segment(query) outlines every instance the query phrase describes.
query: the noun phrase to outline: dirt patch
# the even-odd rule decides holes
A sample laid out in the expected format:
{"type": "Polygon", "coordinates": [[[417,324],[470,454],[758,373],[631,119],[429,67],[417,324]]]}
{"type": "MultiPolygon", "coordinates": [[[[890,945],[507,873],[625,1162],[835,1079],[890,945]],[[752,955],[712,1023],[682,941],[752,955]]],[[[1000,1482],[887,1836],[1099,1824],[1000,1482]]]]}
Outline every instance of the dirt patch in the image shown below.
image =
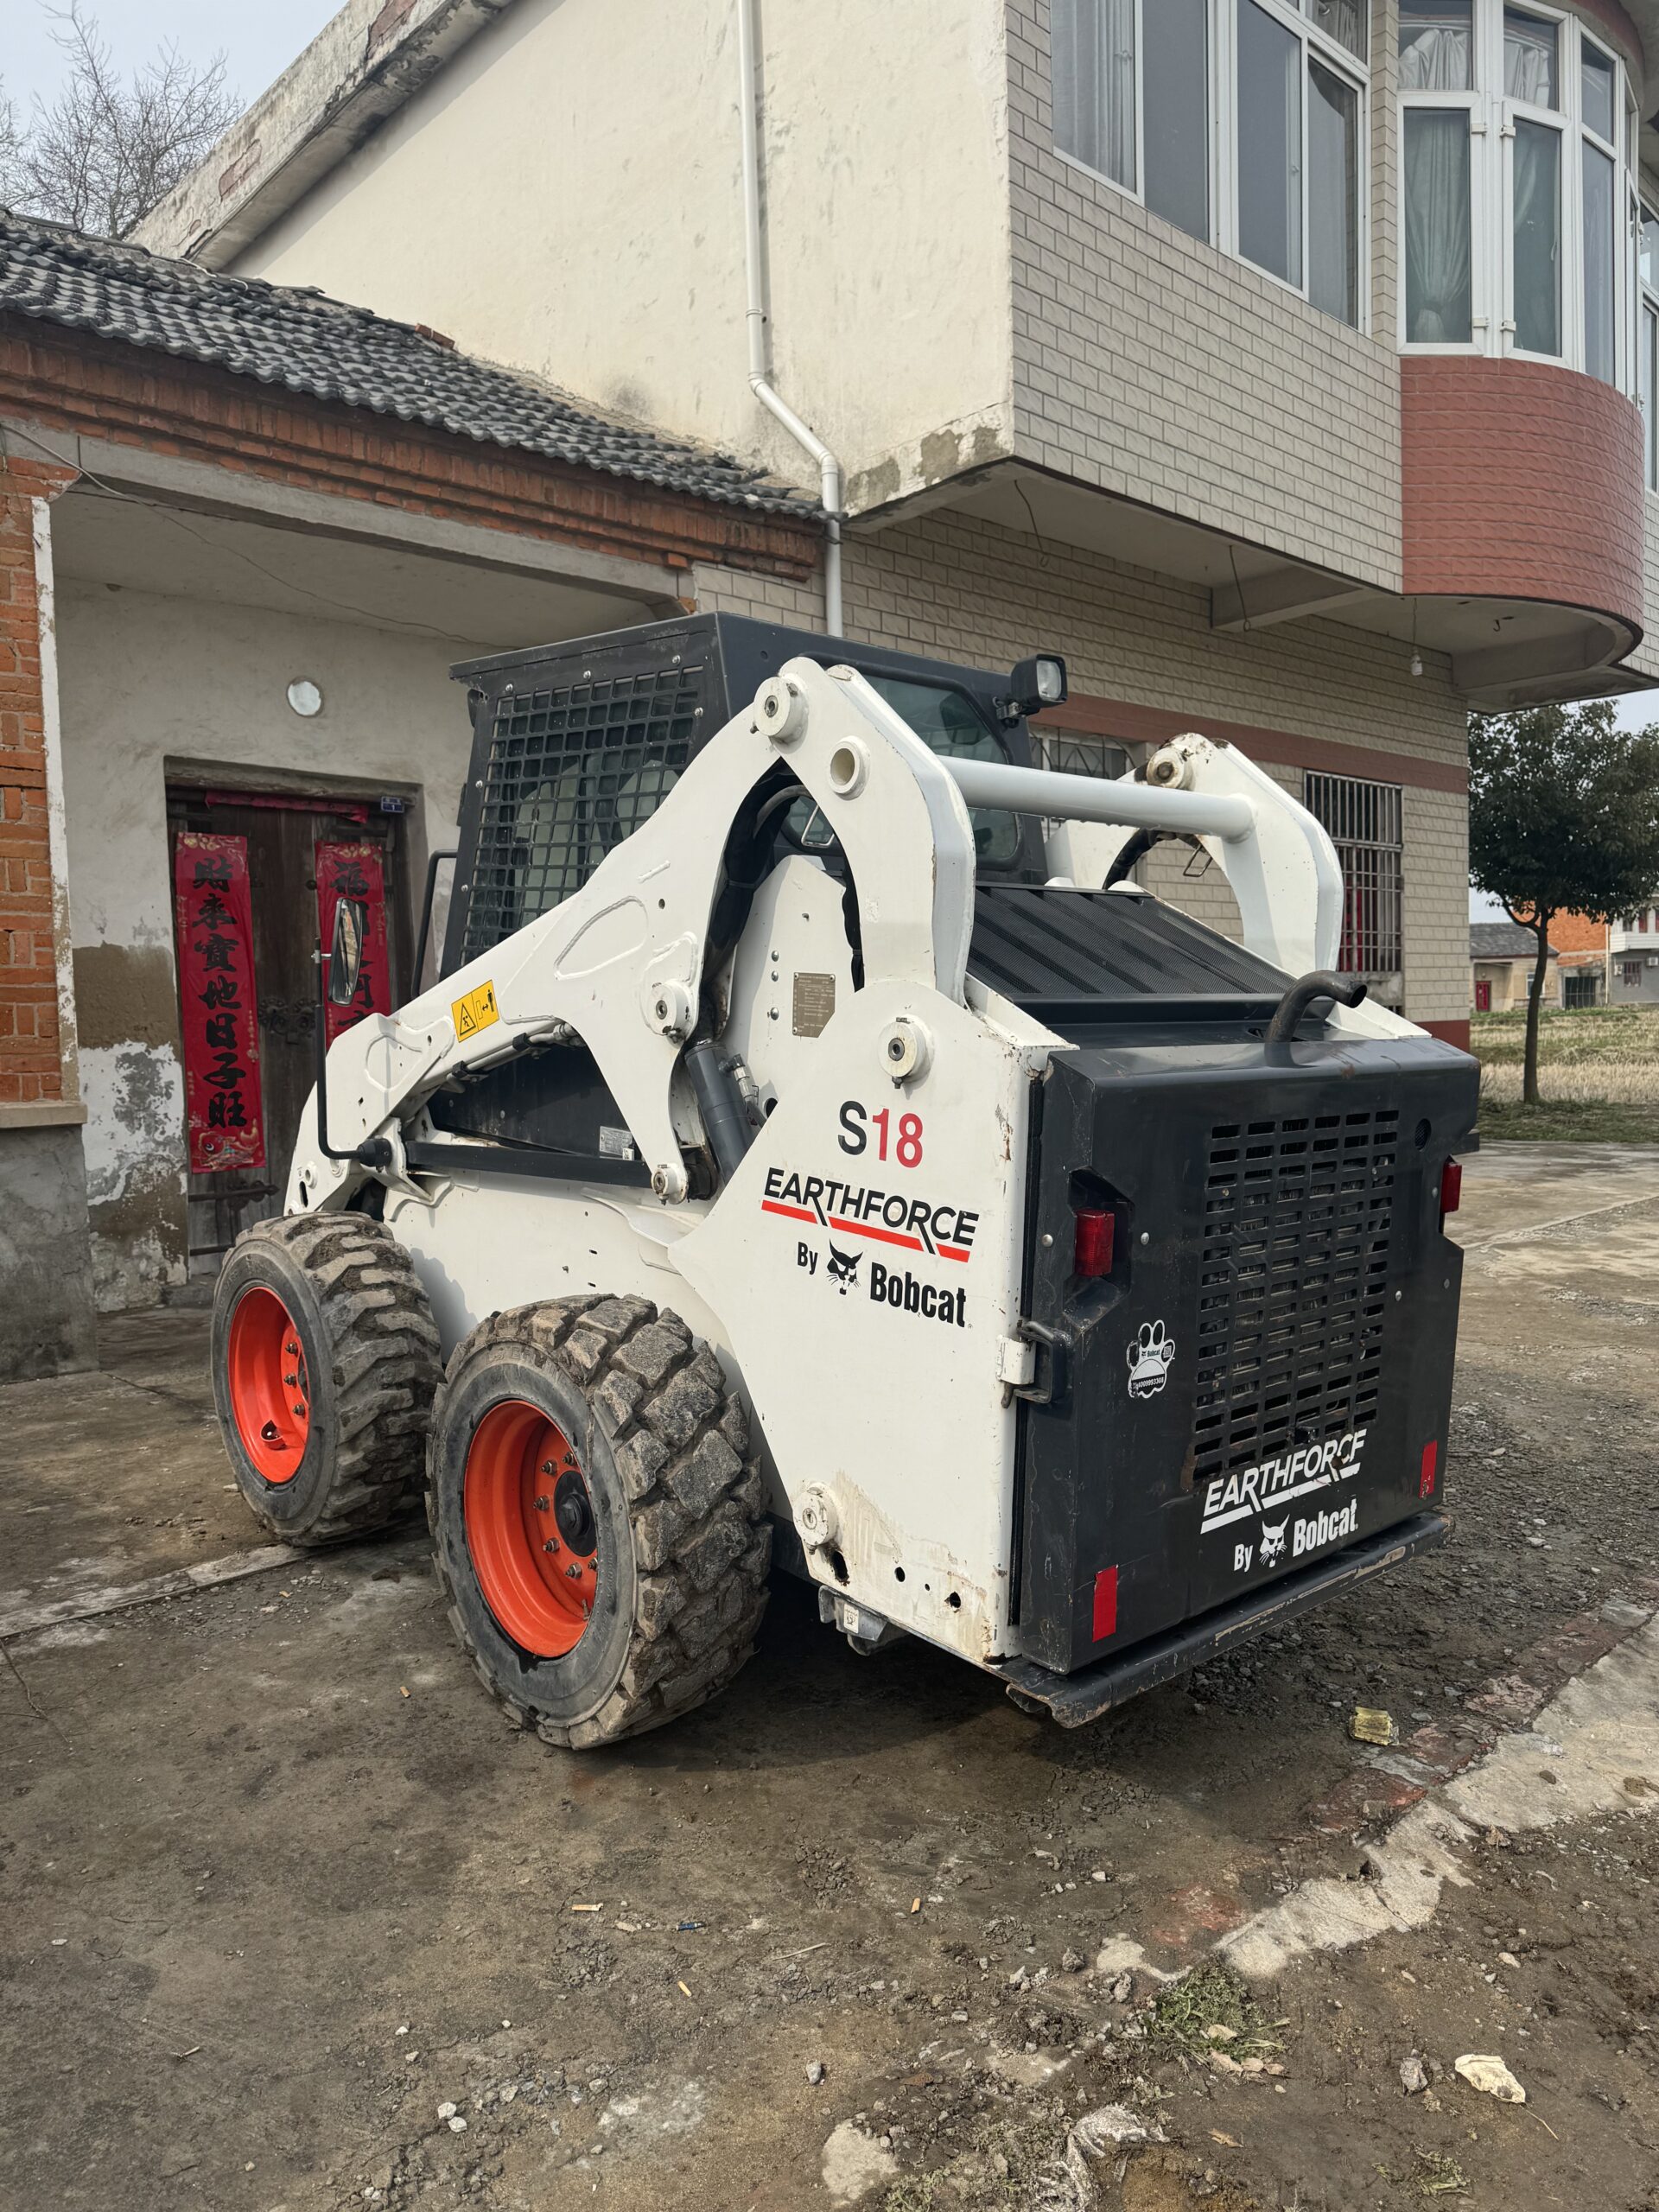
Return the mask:
{"type": "MultiPolygon", "coordinates": [[[[535,2212],[598,2202],[631,2212],[829,2207],[825,2148],[843,2127],[874,2146],[864,2212],[1012,2212],[1082,2202],[1074,2150],[1088,2115],[1120,2104],[1165,2137],[1086,2157],[1083,2176],[1103,2212],[1476,2206],[1651,2212],[1659,2139],[1656,1819],[1643,1801],[1528,1834],[1478,1831],[1426,1924],[1335,1956],[1315,1952],[1267,1985],[1159,1975],[1213,1967],[1217,1935],[1316,1876],[1363,1889],[1371,1837],[1399,1813],[1391,1777],[1345,1731],[1356,1704],[1386,1707],[1420,1751],[1430,1733],[1484,1745],[1536,1716],[1504,1705],[1503,1686],[1568,1623],[1653,1602],[1651,1307],[1589,1229],[1471,1255],[1448,1493],[1452,1542],[1395,1581],[1305,1618],[1077,1736],[1022,1719],[991,1680],[917,1644],[862,1661],[819,1624],[807,1592],[780,1584],[755,1662],[714,1707],[614,1753],[571,1758],[505,1728],[461,1662],[425,1567],[396,1549],[366,1550],[19,1643],[0,1687],[9,1800],[0,1844],[0,2024],[8,2185],[16,2201],[156,2212],[535,2212]],[[1469,2050],[1502,2053],[1529,2091],[1524,2107],[1481,2099],[1453,2071],[1469,2050]]],[[[194,1315],[118,1323],[104,1377],[20,1387],[0,1402],[10,1464],[0,1530],[20,1580],[111,1580],[251,1542],[217,1454],[194,1315]]]]}

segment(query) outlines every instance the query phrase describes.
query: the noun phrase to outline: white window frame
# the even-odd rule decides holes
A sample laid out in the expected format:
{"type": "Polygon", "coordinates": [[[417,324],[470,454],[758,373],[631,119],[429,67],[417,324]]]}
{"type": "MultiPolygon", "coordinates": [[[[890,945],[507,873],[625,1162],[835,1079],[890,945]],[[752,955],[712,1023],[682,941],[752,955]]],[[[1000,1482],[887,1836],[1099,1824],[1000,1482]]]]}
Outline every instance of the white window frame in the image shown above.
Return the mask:
{"type": "Polygon", "coordinates": [[[1634,183],[1630,194],[1634,236],[1632,260],[1635,305],[1632,318],[1635,346],[1631,391],[1644,420],[1643,482],[1649,495],[1659,494],[1659,423],[1648,420],[1649,408],[1659,410],[1659,253],[1651,279],[1644,283],[1640,276],[1641,236],[1644,219],[1659,224],[1659,207],[1649,207],[1634,183]],[[1648,318],[1654,318],[1652,387],[1644,402],[1642,388],[1642,351],[1648,339],[1648,318]]]}
{"type": "MultiPolygon", "coordinates": [[[[1297,36],[1302,46],[1300,183],[1303,283],[1295,285],[1246,257],[1239,249],[1238,136],[1236,25],[1238,0],[1208,0],[1206,102],[1210,131],[1208,192],[1209,244],[1266,281],[1308,303],[1308,139],[1310,109],[1308,62],[1311,54],[1357,93],[1356,239],[1357,315],[1353,324],[1332,315],[1339,325],[1369,335],[1371,327],[1371,132],[1370,63],[1313,23],[1297,0],[1255,0],[1266,14],[1297,36]]],[[[1056,145],[1060,161],[1144,208],[1144,22],[1147,10],[1160,0],[1135,0],[1135,175],[1133,185],[1124,184],[1056,145]]],[[[1384,0],[1370,0],[1368,16],[1374,37],[1384,0]]]]}
{"type": "Polygon", "coordinates": [[[1484,356],[1538,362],[1586,373],[1584,230],[1583,148],[1586,142],[1614,162],[1614,389],[1638,398],[1641,320],[1636,279],[1637,235],[1629,210],[1638,187],[1630,139],[1631,96],[1628,68],[1618,50],[1565,10],[1542,0],[1473,0],[1472,89],[1464,92],[1401,91],[1398,100],[1400,139],[1403,147],[1406,113],[1414,109],[1457,109],[1469,113],[1471,135],[1471,340],[1454,343],[1413,341],[1408,338],[1403,222],[1396,340],[1402,353],[1484,356]],[[1517,121],[1554,130],[1560,141],[1560,353],[1546,354],[1522,347],[1516,336],[1513,203],[1514,141],[1517,121]],[[1558,107],[1548,108],[1504,96],[1503,22],[1505,4],[1556,27],[1558,107]],[[1613,66],[1615,130],[1623,119],[1622,143],[1605,139],[1585,122],[1582,109],[1582,52],[1586,46],[1613,66]],[[1618,249],[1622,219],[1629,233],[1623,252],[1618,249]]]}

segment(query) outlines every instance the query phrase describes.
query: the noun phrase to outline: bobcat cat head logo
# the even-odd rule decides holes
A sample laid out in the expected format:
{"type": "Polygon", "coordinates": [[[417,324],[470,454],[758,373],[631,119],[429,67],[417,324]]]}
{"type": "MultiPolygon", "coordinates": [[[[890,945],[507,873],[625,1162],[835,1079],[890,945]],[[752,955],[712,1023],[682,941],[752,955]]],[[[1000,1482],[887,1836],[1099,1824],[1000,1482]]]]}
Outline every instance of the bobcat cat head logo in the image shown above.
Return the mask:
{"type": "Polygon", "coordinates": [[[830,1244],[826,1274],[828,1279],[835,1283],[839,1293],[844,1297],[856,1286],[858,1264],[862,1255],[859,1253],[847,1254],[830,1244]]]}
{"type": "Polygon", "coordinates": [[[1129,1370],[1128,1391],[1132,1398],[1147,1398],[1163,1391],[1175,1351],[1173,1339],[1166,1334],[1162,1320],[1143,1325],[1126,1349],[1126,1359],[1129,1370]]]}
{"type": "Polygon", "coordinates": [[[1271,1525],[1263,1522],[1262,1529],[1261,1559],[1264,1566],[1274,1563],[1285,1551],[1287,1516],[1278,1524],[1271,1525]]]}

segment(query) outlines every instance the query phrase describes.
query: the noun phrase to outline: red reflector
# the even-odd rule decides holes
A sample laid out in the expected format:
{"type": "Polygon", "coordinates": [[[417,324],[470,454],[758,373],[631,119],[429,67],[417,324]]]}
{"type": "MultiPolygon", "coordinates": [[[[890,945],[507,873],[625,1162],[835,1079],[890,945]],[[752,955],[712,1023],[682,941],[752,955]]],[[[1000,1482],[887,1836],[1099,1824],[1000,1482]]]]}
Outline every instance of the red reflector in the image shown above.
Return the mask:
{"type": "Polygon", "coordinates": [[[1090,1278],[1104,1277],[1111,1273],[1115,1246],[1115,1215],[1109,1211],[1078,1211],[1076,1216],[1074,1271],[1077,1275],[1090,1278]]]}
{"type": "Polygon", "coordinates": [[[1094,1641],[1100,1642],[1115,1635],[1116,1626],[1118,1570],[1115,1565],[1096,1573],[1094,1588],[1092,1627],[1094,1641]]]}
{"type": "Polygon", "coordinates": [[[1426,1498],[1433,1495],[1436,1485],[1438,1465],[1438,1442],[1431,1442],[1423,1448],[1421,1465],[1420,1484],[1420,1497],[1426,1498]]]}
{"type": "Polygon", "coordinates": [[[1463,1172],[1460,1161],[1447,1160],[1443,1167],[1440,1184],[1440,1211],[1443,1217],[1456,1212],[1459,1209],[1463,1172]]]}

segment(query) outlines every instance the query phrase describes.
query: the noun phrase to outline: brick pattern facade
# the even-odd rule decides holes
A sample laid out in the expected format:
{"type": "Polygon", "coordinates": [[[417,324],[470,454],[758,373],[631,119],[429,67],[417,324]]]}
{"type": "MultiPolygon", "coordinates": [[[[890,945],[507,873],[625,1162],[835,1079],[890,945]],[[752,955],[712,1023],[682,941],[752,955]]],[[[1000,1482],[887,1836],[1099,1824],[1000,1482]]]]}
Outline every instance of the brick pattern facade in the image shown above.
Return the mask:
{"type": "Polygon", "coordinates": [[[59,1033],[58,912],[60,887],[54,887],[48,810],[47,735],[35,539],[37,511],[70,480],[72,473],[8,454],[0,444],[0,1109],[48,1109],[67,1098],[59,1033]]]}
{"type": "Polygon", "coordinates": [[[1444,356],[1409,356],[1403,362],[1405,586],[1407,593],[1535,599],[1586,607],[1618,616],[1640,631],[1644,613],[1644,505],[1642,420],[1638,410],[1617,391],[1594,378],[1540,363],[1444,356]]]}
{"type": "Polygon", "coordinates": [[[1007,0],[1014,334],[1014,423],[1017,453],[1063,475],[1391,590],[1400,589],[1399,361],[1395,350],[1395,111],[1392,9],[1374,8],[1376,59],[1371,98],[1371,336],[1318,311],[1268,276],[1173,227],[1053,149],[1048,0],[1007,0]]]}

